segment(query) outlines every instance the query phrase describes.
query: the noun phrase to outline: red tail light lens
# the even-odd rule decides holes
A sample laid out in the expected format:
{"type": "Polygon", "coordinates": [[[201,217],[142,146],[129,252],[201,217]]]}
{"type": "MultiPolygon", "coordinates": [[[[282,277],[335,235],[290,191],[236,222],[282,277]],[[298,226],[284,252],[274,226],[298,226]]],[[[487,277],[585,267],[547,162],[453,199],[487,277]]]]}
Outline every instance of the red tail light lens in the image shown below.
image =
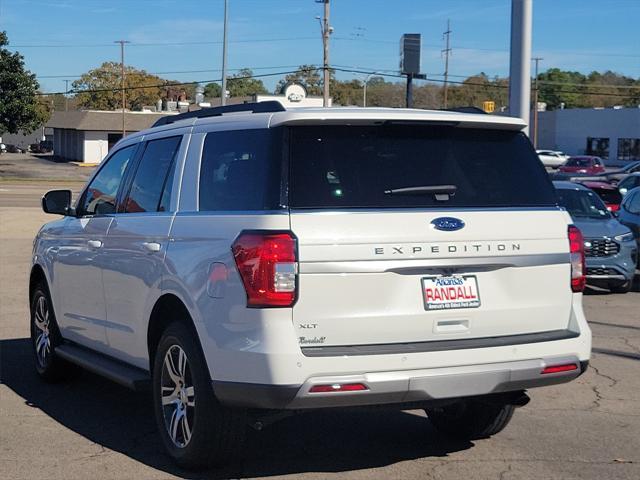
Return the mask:
{"type": "Polygon", "coordinates": [[[571,288],[573,292],[583,292],[586,283],[585,268],[584,240],[582,234],[578,228],[572,225],[568,228],[568,235],[570,247],[571,277],[571,288]]]}
{"type": "Polygon", "coordinates": [[[243,232],[235,241],[232,247],[232,252],[247,295],[247,304],[251,307],[285,307],[292,306],[296,299],[297,281],[297,241],[291,232],[280,233],[281,232],[243,232]]]}

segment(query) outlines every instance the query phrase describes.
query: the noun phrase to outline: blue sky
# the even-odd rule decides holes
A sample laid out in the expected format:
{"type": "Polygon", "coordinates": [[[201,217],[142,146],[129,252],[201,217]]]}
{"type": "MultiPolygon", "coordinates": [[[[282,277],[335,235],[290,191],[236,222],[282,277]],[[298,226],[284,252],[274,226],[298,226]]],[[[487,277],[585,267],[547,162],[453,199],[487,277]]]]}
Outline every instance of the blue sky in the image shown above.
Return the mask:
{"type": "MultiPolygon", "coordinates": [[[[72,79],[107,60],[119,61],[119,47],[112,42],[120,38],[132,41],[126,51],[126,63],[153,72],[196,72],[188,73],[164,73],[160,76],[181,81],[216,79],[220,77],[222,41],[223,0],[0,0],[0,28],[7,31],[12,48],[23,53],[28,68],[38,75],[43,91],[64,91],[63,77],[72,79]]],[[[442,37],[447,19],[451,20],[453,56],[450,61],[450,74],[466,76],[483,71],[492,76],[508,74],[510,23],[510,0],[332,0],[332,25],[335,31],[331,41],[331,65],[372,70],[396,70],[398,66],[399,39],[402,33],[422,33],[422,70],[431,76],[441,74],[445,67],[440,51],[444,45],[442,37]]],[[[542,70],[553,67],[584,72],[610,70],[638,78],[640,74],[640,0],[534,0],[533,54],[544,58],[540,65],[542,70]]],[[[312,0],[230,0],[229,68],[253,67],[255,73],[285,72],[300,63],[322,63],[322,50],[317,16],[322,13],[322,5],[312,0]]],[[[265,83],[271,90],[279,77],[265,78],[265,83]]],[[[338,74],[343,78],[351,78],[352,74],[338,74]]]]}

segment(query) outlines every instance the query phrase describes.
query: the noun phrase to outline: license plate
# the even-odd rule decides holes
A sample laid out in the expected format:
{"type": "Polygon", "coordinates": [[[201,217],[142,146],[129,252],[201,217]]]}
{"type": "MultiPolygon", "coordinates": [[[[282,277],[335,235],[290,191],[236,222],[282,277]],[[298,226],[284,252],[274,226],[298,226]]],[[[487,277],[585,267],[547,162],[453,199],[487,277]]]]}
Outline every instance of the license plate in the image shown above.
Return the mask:
{"type": "Polygon", "coordinates": [[[453,309],[476,308],[480,307],[480,299],[477,279],[475,275],[461,275],[456,276],[444,276],[422,277],[422,290],[425,308],[427,310],[444,310],[453,309]]]}

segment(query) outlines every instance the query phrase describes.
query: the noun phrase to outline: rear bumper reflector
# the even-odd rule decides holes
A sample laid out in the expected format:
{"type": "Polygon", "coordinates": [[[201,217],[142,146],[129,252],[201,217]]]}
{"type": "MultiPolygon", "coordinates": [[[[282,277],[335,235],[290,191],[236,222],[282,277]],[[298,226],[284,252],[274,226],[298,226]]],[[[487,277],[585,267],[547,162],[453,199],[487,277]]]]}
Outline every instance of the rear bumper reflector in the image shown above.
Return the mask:
{"type": "Polygon", "coordinates": [[[310,393],[324,393],[345,392],[364,391],[368,390],[367,386],[361,383],[353,383],[349,384],[338,384],[316,385],[312,386],[309,390],[310,393]]]}
{"type": "Polygon", "coordinates": [[[541,372],[541,374],[549,374],[565,372],[576,370],[578,369],[578,365],[574,363],[559,365],[548,366],[544,368],[541,372]]]}

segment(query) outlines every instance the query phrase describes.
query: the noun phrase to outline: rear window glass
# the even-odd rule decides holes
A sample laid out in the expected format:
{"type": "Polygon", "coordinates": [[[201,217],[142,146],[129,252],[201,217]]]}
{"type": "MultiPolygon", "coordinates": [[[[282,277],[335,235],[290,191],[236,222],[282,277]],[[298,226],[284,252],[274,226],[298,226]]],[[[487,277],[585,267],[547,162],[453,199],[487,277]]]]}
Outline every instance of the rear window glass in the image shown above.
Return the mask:
{"type": "Polygon", "coordinates": [[[291,128],[290,159],[291,163],[290,204],[293,208],[335,208],[474,207],[551,206],[557,204],[553,188],[528,139],[520,132],[435,126],[382,125],[378,126],[305,126],[291,128]]]}
{"type": "Polygon", "coordinates": [[[207,134],[203,148],[200,180],[199,211],[239,211],[272,210],[278,208],[280,197],[280,175],[282,159],[281,152],[281,138],[279,129],[256,129],[252,130],[222,131],[207,134]]]}
{"type": "Polygon", "coordinates": [[[618,190],[614,190],[599,188],[594,188],[592,189],[605,203],[614,204],[618,204],[622,201],[622,196],[618,190]]]}
{"type": "Polygon", "coordinates": [[[589,165],[590,167],[592,162],[591,159],[585,158],[572,158],[567,161],[566,165],[569,166],[588,167],[589,165]]]}

